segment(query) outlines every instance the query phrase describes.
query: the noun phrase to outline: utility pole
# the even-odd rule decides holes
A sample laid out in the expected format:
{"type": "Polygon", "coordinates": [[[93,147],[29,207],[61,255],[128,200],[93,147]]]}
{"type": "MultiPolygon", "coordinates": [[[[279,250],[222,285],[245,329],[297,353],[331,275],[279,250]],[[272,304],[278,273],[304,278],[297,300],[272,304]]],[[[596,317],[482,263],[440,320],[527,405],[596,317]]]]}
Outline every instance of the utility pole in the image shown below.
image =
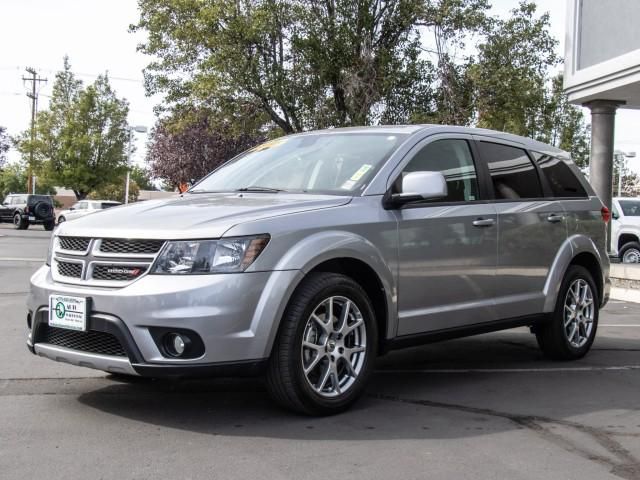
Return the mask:
{"type": "Polygon", "coordinates": [[[33,173],[34,161],[35,122],[37,109],[38,90],[37,85],[42,82],[47,82],[47,79],[39,77],[35,69],[30,67],[25,70],[32,76],[28,77],[22,77],[23,82],[31,82],[31,91],[26,94],[31,99],[32,105],[31,117],[30,138],[31,137],[27,180],[27,193],[35,193],[35,185],[33,173]]]}

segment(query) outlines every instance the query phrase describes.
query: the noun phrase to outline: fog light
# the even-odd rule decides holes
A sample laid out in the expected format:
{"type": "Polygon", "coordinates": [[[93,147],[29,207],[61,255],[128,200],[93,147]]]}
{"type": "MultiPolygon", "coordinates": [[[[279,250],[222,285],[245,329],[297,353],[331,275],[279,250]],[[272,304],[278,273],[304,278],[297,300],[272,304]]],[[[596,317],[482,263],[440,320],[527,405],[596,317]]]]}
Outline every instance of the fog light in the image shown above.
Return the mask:
{"type": "Polygon", "coordinates": [[[179,335],[174,335],[173,338],[173,349],[175,353],[179,356],[183,354],[185,349],[185,343],[181,336],[179,335]]]}
{"type": "Polygon", "coordinates": [[[172,356],[177,357],[181,357],[187,351],[190,344],[190,341],[188,337],[177,333],[168,333],[165,337],[165,347],[168,353],[172,356]]]}

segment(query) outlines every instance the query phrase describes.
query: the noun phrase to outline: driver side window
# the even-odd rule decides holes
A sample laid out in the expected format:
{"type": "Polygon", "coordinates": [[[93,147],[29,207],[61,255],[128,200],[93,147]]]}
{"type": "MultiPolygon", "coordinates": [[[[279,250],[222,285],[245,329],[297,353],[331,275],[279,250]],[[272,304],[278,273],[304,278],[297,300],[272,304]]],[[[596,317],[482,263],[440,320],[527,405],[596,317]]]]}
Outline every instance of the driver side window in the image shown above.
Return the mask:
{"type": "Polygon", "coordinates": [[[444,139],[434,141],[423,147],[403,169],[402,176],[410,172],[423,171],[439,171],[444,175],[447,185],[448,192],[447,197],[438,200],[438,202],[464,202],[473,201],[479,199],[477,175],[468,141],[461,139],[444,139]]]}

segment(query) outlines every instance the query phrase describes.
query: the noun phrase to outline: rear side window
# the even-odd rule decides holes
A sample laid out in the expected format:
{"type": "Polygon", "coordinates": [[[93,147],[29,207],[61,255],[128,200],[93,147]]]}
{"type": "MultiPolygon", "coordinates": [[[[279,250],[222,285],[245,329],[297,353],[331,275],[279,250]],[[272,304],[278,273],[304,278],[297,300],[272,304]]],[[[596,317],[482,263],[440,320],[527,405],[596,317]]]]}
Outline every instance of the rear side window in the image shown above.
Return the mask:
{"type": "Polygon", "coordinates": [[[556,157],[535,152],[532,153],[537,163],[548,182],[554,197],[567,197],[571,198],[575,197],[582,198],[587,197],[587,193],[574,173],[568,165],[563,160],[556,157]]]}
{"type": "Polygon", "coordinates": [[[52,204],[52,199],[50,196],[46,195],[31,195],[29,198],[29,202],[30,204],[34,204],[38,202],[43,202],[47,203],[52,204]]]}
{"type": "Polygon", "coordinates": [[[640,216],[640,201],[634,200],[619,200],[619,203],[625,217],[626,216],[633,216],[635,217],[640,216]]]}
{"type": "Polygon", "coordinates": [[[109,208],[112,207],[119,205],[119,203],[112,202],[114,203],[108,202],[103,202],[100,204],[100,208],[103,209],[109,208]]]}
{"type": "Polygon", "coordinates": [[[494,189],[496,199],[512,200],[538,198],[543,196],[541,187],[537,172],[525,150],[500,144],[488,142],[479,142],[478,146],[482,157],[487,163],[494,189]]]}
{"type": "Polygon", "coordinates": [[[411,172],[422,171],[440,171],[446,179],[448,194],[446,198],[437,200],[440,202],[456,202],[473,201],[478,199],[478,188],[475,167],[468,142],[461,139],[445,139],[432,142],[420,149],[403,170],[403,175],[411,172]]]}

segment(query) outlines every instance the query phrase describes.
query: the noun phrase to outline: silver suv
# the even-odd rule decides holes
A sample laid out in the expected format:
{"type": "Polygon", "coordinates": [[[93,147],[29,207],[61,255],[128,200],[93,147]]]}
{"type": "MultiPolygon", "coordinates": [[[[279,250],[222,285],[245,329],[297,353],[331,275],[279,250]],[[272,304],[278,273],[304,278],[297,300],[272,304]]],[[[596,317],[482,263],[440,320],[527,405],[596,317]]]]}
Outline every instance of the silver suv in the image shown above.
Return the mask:
{"type": "Polygon", "coordinates": [[[218,168],[180,198],[147,202],[107,210],[61,225],[53,234],[47,263],[32,276],[28,307],[29,347],[36,355],[117,374],[151,376],[266,374],[268,389],[277,402],[300,412],[329,415],[347,408],[363,390],[377,356],[401,347],[528,325],[546,355],[559,360],[578,359],[589,351],[596,333],[599,310],[608,299],[609,286],[604,226],[610,215],[565,152],[544,144],[500,132],[445,126],[394,126],[327,130],[284,137],[255,147],[218,168]]]}

